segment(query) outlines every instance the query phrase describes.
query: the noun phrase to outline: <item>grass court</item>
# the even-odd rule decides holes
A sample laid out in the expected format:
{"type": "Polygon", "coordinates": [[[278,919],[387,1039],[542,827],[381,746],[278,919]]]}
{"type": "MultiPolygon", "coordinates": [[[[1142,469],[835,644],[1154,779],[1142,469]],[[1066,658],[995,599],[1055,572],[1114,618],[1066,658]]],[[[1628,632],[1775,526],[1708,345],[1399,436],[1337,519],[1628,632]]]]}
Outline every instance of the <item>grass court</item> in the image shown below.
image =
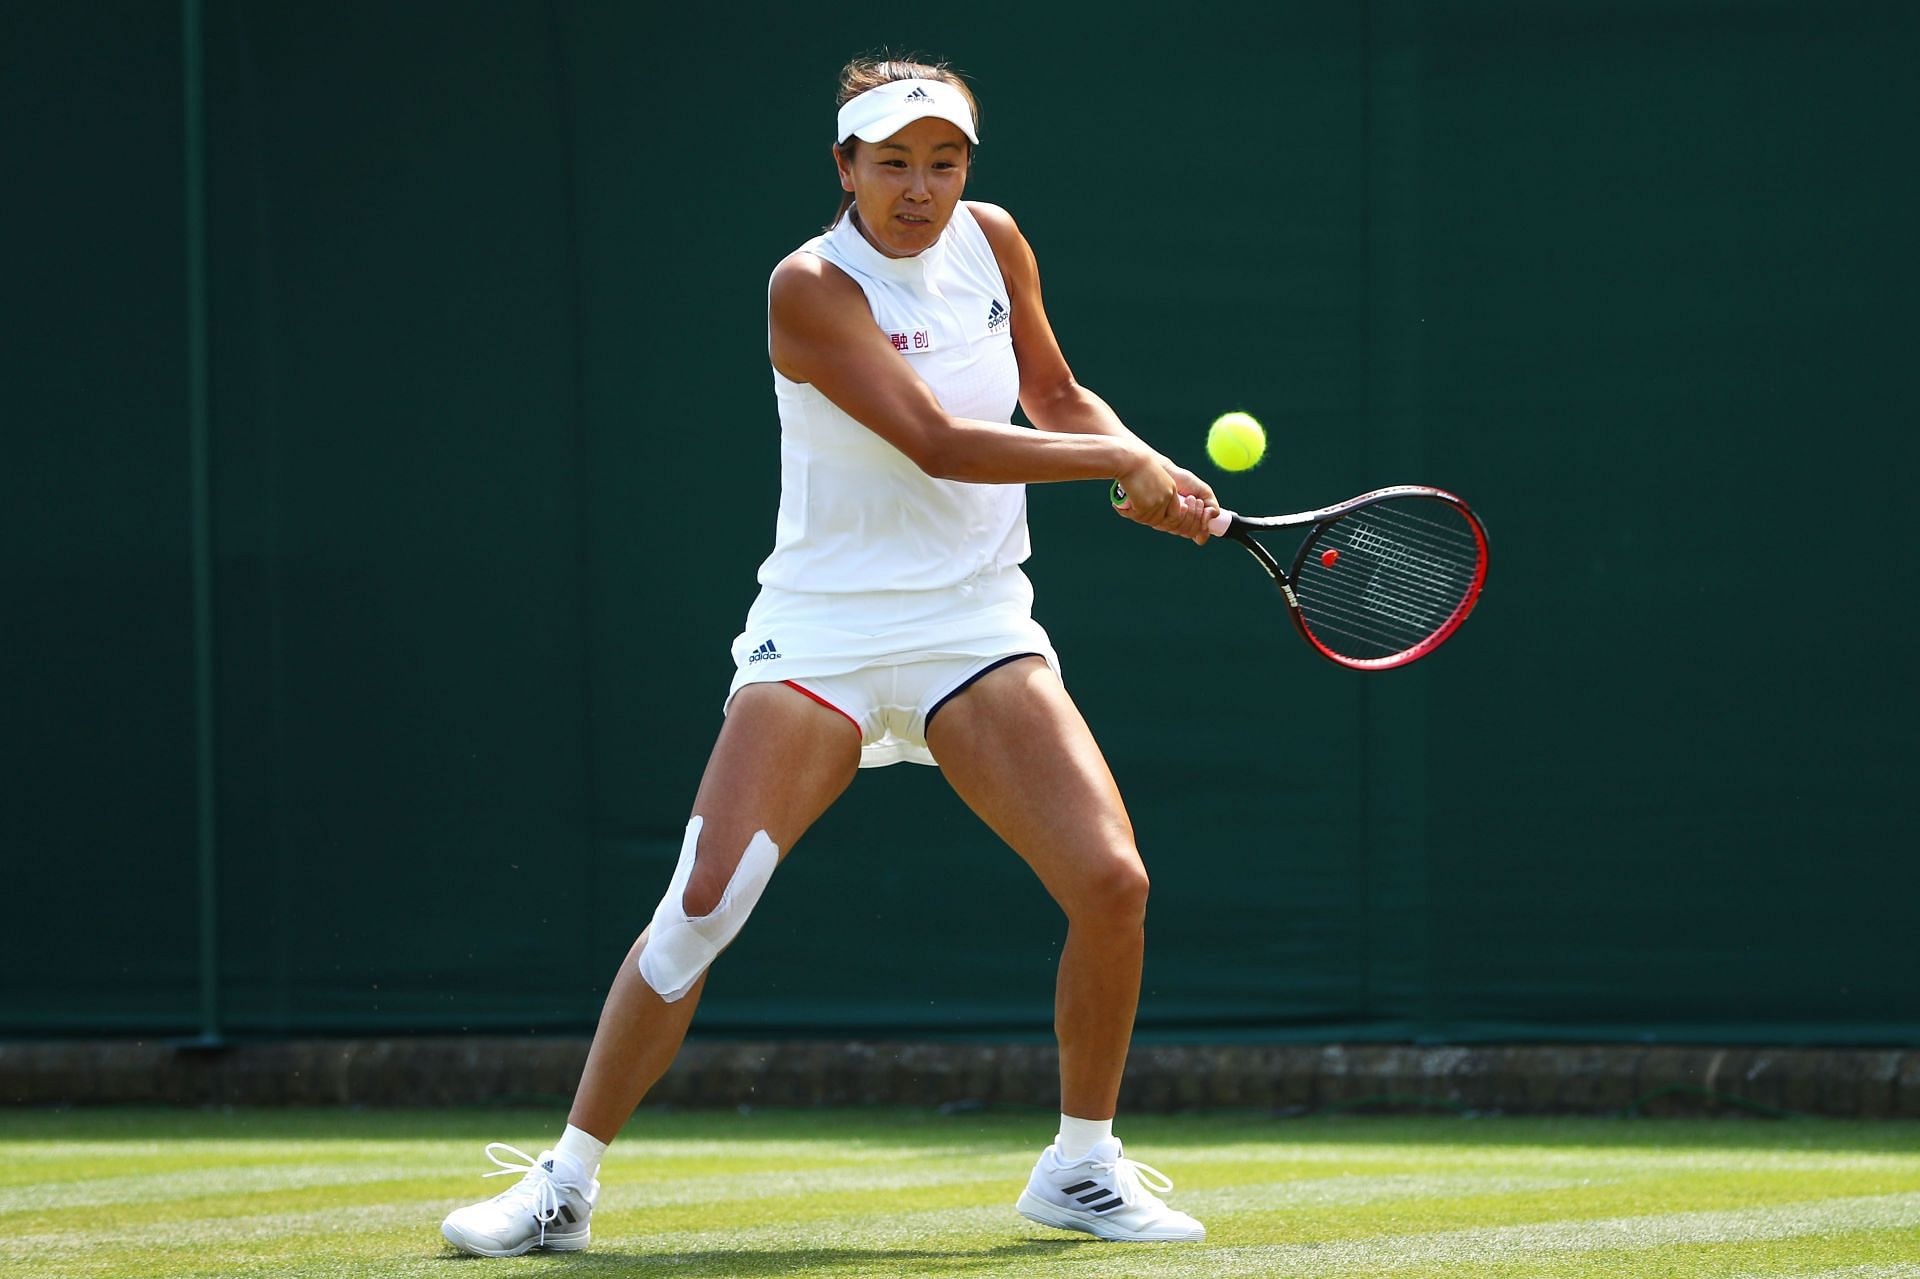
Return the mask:
{"type": "Polygon", "coordinates": [[[1920,1124],[1814,1120],[1354,1117],[1276,1119],[1257,1113],[1123,1118],[1129,1150],[1174,1178],[1173,1202],[1206,1222],[1210,1238],[1201,1245],[1104,1244],[1034,1226],[1011,1209],[1052,1116],[1004,1111],[950,1115],[902,1109],[641,1113],[610,1154],[590,1252],[493,1261],[458,1256],[438,1236],[445,1211],[505,1188],[511,1177],[482,1181],[484,1142],[503,1139],[537,1154],[564,1123],[557,1109],[474,1111],[0,1111],[0,1274],[41,1277],[425,1276],[472,1279],[485,1275],[910,1276],[1390,1276],[1394,1279],[1701,1279],[1920,1279],[1920,1124]]]}

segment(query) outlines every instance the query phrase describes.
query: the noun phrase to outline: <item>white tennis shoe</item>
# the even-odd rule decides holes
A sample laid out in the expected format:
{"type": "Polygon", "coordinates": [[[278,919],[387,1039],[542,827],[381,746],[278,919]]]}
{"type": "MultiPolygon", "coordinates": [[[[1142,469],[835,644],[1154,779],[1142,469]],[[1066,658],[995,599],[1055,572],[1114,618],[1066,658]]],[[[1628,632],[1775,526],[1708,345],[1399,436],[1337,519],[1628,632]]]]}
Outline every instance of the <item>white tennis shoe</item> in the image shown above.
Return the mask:
{"type": "Polygon", "coordinates": [[[537,1160],[509,1144],[489,1143],[485,1152],[500,1168],[483,1176],[491,1177],[523,1172],[522,1181],[491,1199],[451,1212],[442,1224],[443,1237],[455,1247],[470,1254],[493,1257],[518,1256],[536,1248],[558,1251],[585,1250],[590,1240],[589,1219],[601,1185],[589,1177],[584,1186],[562,1165],[557,1173],[555,1152],[544,1151],[537,1160]],[[518,1163],[499,1157],[497,1150],[518,1158],[518,1163]]]}
{"type": "Polygon", "coordinates": [[[1205,1238],[1205,1227],[1191,1216],[1170,1207],[1157,1196],[1172,1191],[1172,1181],[1157,1170],[1123,1156],[1121,1142],[1110,1137],[1098,1143],[1086,1157],[1070,1163],[1061,1159],[1057,1145],[1050,1145],[1040,1157],[1016,1206],[1021,1215],[1048,1226],[1088,1233],[1107,1241],[1197,1241],[1205,1238]]]}

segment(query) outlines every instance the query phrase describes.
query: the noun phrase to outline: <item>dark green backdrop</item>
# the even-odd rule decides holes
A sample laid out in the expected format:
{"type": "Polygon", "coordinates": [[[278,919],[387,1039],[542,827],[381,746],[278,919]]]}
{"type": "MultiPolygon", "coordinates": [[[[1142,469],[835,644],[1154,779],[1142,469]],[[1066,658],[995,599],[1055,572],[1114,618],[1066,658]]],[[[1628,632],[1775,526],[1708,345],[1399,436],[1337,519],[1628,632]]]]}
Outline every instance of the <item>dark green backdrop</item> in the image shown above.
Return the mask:
{"type": "MultiPolygon", "coordinates": [[[[187,3],[185,13],[173,5],[12,3],[0,11],[0,269],[6,282],[3,853],[12,924],[0,937],[0,1032],[250,1033],[587,1028],[618,958],[663,889],[730,670],[726,654],[773,530],[777,431],[763,346],[766,274],[831,212],[832,74],[849,53],[884,43],[942,52],[974,76],[985,114],[973,194],[1011,206],[1040,256],[1055,325],[1078,374],[1160,447],[1196,459],[1206,419],[1245,406],[1269,422],[1274,459],[1220,489],[1243,509],[1312,506],[1385,481],[1441,482],[1484,509],[1495,537],[1491,588],[1463,636],[1421,668],[1362,678],[1311,658],[1242,554],[1151,537],[1112,518],[1093,484],[1033,491],[1038,611],[1128,796],[1156,884],[1142,1025],[1152,1033],[1360,1038],[1607,1038],[1913,1042],[1920,1037],[1912,773],[1913,540],[1903,509],[1914,458],[1916,8],[1904,3],[1458,2],[920,7],[932,16],[614,3],[187,3]],[[206,235],[212,757],[196,753],[193,248],[206,235]],[[204,226],[187,189],[204,161],[204,226]],[[218,825],[196,815],[204,775],[218,825]]],[[[926,769],[865,774],[783,871],[701,1010],[707,1029],[1023,1032],[1046,1028],[1061,921],[1034,881],[926,769]]]]}

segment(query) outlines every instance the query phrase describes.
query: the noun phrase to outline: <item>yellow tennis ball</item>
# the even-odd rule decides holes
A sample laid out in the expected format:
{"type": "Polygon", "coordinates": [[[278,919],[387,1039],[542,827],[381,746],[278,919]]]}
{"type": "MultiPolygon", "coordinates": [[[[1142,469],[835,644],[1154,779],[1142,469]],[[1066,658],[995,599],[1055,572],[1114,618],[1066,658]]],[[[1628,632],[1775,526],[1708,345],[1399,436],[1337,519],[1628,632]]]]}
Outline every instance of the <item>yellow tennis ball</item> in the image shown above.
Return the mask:
{"type": "Polygon", "coordinates": [[[1215,419],[1207,431],[1206,450],[1209,457],[1221,469],[1231,472],[1243,471],[1258,465],[1263,458],[1266,446],[1266,434],[1260,423],[1251,415],[1242,411],[1231,411],[1215,419]]]}

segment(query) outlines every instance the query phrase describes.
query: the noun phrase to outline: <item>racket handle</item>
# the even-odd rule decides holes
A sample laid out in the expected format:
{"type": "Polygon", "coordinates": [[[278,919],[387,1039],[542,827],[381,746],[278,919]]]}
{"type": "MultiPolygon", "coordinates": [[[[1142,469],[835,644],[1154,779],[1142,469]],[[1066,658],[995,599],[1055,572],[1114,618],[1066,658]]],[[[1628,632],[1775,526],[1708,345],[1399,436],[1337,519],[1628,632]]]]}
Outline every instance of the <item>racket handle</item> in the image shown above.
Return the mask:
{"type": "MultiPolygon", "coordinates": [[[[1224,536],[1230,528],[1235,517],[1234,513],[1223,508],[1208,524],[1209,534],[1216,537],[1224,536]]],[[[1110,499],[1116,511],[1129,509],[1130,502],[1124,489],[1116,478],[1112,483],[1110,499]]]]}

